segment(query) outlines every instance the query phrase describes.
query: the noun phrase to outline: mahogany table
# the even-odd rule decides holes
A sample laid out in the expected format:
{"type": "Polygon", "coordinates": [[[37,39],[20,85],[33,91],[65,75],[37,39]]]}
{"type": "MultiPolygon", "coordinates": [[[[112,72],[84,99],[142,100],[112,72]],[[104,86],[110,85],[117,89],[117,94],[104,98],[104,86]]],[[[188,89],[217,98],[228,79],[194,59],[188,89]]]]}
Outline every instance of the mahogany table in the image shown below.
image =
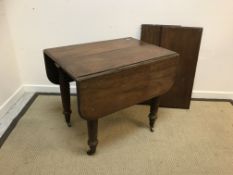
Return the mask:
{"type": "Polygon", "coordinates": [[[80,116],[87,121],[88,133],[88,144],[90,148],[87,153],[91,155],[95,153],[98,142],[97,137],[98,119],[112,113],[150,99],[150,105],[149,122],[151,131],[153,131],[154,123],[157,117],[157,112],[159,104],[159,97],[170,89],[174,82],[176,74],[176,70],[178,59],[178,54],[172,51],[143,42],[133,38],[123,38],[119,39],[83,44],[75,45],[46,49],[44,51],[45,66],[48,79],[53,83],[60,85],[61,97],[64,111],[65,119],[68,125],[71,126],[70,121],[71,110],[70,107],[70,90],[69,83],[75,80],[77,89],[78,109],[80,116]]]}

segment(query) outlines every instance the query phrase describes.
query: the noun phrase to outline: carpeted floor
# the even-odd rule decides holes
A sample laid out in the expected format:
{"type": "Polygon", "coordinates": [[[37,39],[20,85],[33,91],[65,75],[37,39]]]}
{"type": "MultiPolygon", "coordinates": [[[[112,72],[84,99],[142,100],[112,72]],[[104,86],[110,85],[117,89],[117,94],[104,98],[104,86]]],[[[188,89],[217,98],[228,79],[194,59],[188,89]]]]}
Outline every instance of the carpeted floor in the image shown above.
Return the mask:
{"type": "Polygon", "coordinates": [[[148,128],[148,121],[147,117],[149,108],[145,106],[134,106],[116,113],[99,120],[99,143],[95,156],[86,156],[87,144],[87,133],[86,122],[78,116],[76,108],[76,99],[72,96],[72,120],[73,128],[68,128],[64,123],[59,96],[48,96],[40,95],[35,101],[19,122],[6,141],[0,150],[0,174],[3,175],[98,175],[120,175],[124,174],[131,175],[192,175],[233,175],[233,108],[231,104],[226,102],[207,102],[193,101],[190,110],[160,108],[159,113],[159,117],[155,126],[155,132],[151,133],[148,128]]]}

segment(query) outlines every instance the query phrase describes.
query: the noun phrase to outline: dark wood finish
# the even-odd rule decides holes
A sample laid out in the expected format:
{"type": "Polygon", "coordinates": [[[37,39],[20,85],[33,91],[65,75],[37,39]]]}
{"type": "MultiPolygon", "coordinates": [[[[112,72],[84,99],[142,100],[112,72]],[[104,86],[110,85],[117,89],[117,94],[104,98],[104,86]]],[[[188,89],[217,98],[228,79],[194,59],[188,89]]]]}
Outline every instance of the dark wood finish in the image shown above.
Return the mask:
{"type": "Polygon", "coordinates": [[[148,118],[149,116],[149,123],[151,132],[155,131],[153,130],[155,121],[157,118],[157,114],[159,106],[159,101],[160,103],[159,97],[155,97],[157,98],[152,98],[150,101],[150,112],[148,118]]]}
{"type": "MultiPolygon", "coordinates": [[[[70,121],[70,102],[69,81],[76,80],[78,100],[78,108],[80,116],[87,121],[88,129],[88,144],[91,149],[87,152],[90,156],[95,153],[97,144],[97,137],[98,119],[114,112],[149,99],[159,96],[167,92],[174,82],[175,78],[178,59],[178,54],[172,51],[149,44],[132,38],[125,38],[121,39],[100,42],[61,47],[44,50],[46,69],[47,75],[50,81],[60,85],[64,111],[68,125],[70,121]],[[56,80],[59,76],[59,81],[56,80]]],[[[151,128],[153,127],[154,119],[152,115],[156,113],[157,107],[152,99],[151,117],[151,128]]]]}
{"type": "Polygon", "coordinates": [[[114,73],[108,74],[102,76],[84,80],[77,82],[78,91],[79,97],[79,112],[81,117],[85,119],[91,120],[102,117],[122,109],[144,101],[163,94],[167,92],[169,88],[173,85],[175,79],[176,69],[178,58],[177,56],[172,55],[172,57],[168,57],[160,60],[152,60],[143,64],[140,64],[140,66],[132,66],[132,68],[123,69],[118,71],[114,73]]]}
{"type": "Polygon", "coordinates": [[[142,24],[141,29],[141,40],[145,42],[159,46],[161,46],[162,32],[162,31],[164,27],[175,28],[182,27],[178,25],[156,25],[146,24],[142,24]]]}
{"type": "Polygon", "coordinates": [[[70,77],[77,81],[84,79],[92,78],[94,76],[100,76],[104,74],[108,74],[112,72],[116,71],[120,68],[126,68],[132,65],[136,64],[140,64],[145,61],[152,59],[160,59],[167,56],[176,55],[176,53],[172,51],[165,49],[137,40],[133,38],[124,38],[122,39],[112,40],[94,43],[78,45],[66,47],[62,47],[53,49],[46,49],[44,52],[45,55],[51,59],[64,70],[67,72],[70,77]]]}
{"type": "Polygon", "coordinates": [[[71,113],[70,100],[70,85],[68,79],[66,78],[67,76],[65,72],[60,68],[59,69],[59,80],[61,96],[63,108],[63,113],[65,117],[65,120],[69,128],[70,127],[71,127],[70,117],[71,113]]]}
{"type": "Polygon", "coordinates": [[[162,29],[160,25],[142,25],[141,30],[141,40],[151,44],[154,44],[160,46],[161,35],[161,31],[162,29]]]}
{"type": "Polygon", "coordinates": [[[169,92],[162,96],[161,101],[162,104],[165,103],[170,106],[175,107],[183,106],[185,108],[189,108],[190,104],[195,73],[198,56],[200,45],[202,32],[202,28],[193,28],[185,27],[175,28],[163,27],[162,35],[161,46],[175,51],[180,54],[180,59],[178,68],[176,81],[174,85],[169,92]]]}
{"type": "Polygon", "coordinates": [[[95,153],[98,142],[97,138],[98,130],[98,120],[89,120],[87,121],[88,131],[88,144],[90,149],[87,152],[88,155],[93,155],[95,153]]]}
{"type": "MultiPolygon", "coordinates": [[[[59,69],[57,65],[56,67],[54,60],[53,60],[48,56],[44,53],[44,58],[46,73],[48,78],[51,82],[55,84],[59,84],[59,69]]],[[[67,75],[66,76],[67,81],[72,82],[70,81],[75,81],[67,75]]]]}
{"type": "Polygon", "coordinates": [[[153,25],[142,25],[142,29],[141,40],[146,42],[160,46],[174,51],[180,54],[179,65],[178,67],[176,80],[174,86],[165,94],[161,98],[161,103],[160,101],[161,106],[167,107],[190,108],[190,103],[191,97],[193,84],[195,73],[199,50],[201,41],[202,32],[202,28],[190,27],[175,26],[153,25]]]}

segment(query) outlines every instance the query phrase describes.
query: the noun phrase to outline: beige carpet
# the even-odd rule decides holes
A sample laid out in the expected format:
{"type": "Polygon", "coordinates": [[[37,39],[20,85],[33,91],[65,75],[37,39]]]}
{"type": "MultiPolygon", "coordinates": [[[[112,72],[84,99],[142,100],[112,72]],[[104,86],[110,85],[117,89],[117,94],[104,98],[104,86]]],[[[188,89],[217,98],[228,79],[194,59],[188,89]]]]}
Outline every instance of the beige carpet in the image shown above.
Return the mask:
{"type": "Polygon", "coordinates": [[[99,121],[99,143],[96,154],[90,157],[86,155],[87,145],[87,135],[86,122],[78,116],[76,108],[76,99],[72,97],[72,105],[73,113],[72,118],[73,128],[66,127],[61,113],[60,100],[60,96],[39,96],[28,110],[12,132],[0,150],[0,175],[7,175],[83,175],[120,175],[124,174],[131,175],[145,175],[143,174],[163,175],[233,175],[233,108],[231,104],[226,102],[201,102],[193,101],[190,110],[184,110],[160,108],[159,113],[159,117],[155,126],[155,132],[151,133],[148,128],[148,107],[144,106],[134,106],[116,113],[99,121]]]}

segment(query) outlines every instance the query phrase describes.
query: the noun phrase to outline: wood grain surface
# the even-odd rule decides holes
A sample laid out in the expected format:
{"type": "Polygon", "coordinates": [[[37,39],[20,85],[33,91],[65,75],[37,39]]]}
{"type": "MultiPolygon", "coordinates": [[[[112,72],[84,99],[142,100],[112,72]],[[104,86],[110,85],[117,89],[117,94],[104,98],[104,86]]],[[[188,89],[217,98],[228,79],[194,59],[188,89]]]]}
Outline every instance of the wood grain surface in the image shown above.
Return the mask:
{"type": "Polygon", "coordinates": [[[81,116],[85,119],[92,120],[102,117],[122,109],[141,102],[163,94],[173,85],[175,79],[177,63],[178,59],[178,55],[173,55],[162,60],[155,60],[133,67],[109,74],[98,77],[77,82],[78,92],[79,108],[79,112],[81,116]]]}
{"type": "Polygon", "coordinates": [[[190,104],[192,91],[196,68],[198,57],[201,40],[202,34],[202,28],[194,27],[171,26],[169,25],[151,25],[142,25],[141,40],[146,42],[160,46],[174,51],[180,54],[179,65],[178,64],[177,75],[176,80],[174,86],[165,94],[160,98],[160,106],[167,107],[189,108],[190,104]]]}
{"type": "MultiPolygon", "coordinates": [[[[152,59],[161,59],[167,56],[176,54],[175,52],[152,45],[133,38],[122,38],[124,39],[119,39],[99,42],[93,43],[62,47],[47,49],[44,51],[46,62],[54,62],[64,70],[72,78],[77,81],[79,80],[101,75],[104,73],[110,73],[120,68],[129,66],[135,64],[139,64],[142,62],[152,59]],[[47,60],[52,59],[49,61],[47,60]]],[[[56,79],[53,78],[56,71],[55,67],[50,66],[50,69],[53,68],[52,73],[49,69],[47,70],[49,75],[50,79],[56,79]]]]}

